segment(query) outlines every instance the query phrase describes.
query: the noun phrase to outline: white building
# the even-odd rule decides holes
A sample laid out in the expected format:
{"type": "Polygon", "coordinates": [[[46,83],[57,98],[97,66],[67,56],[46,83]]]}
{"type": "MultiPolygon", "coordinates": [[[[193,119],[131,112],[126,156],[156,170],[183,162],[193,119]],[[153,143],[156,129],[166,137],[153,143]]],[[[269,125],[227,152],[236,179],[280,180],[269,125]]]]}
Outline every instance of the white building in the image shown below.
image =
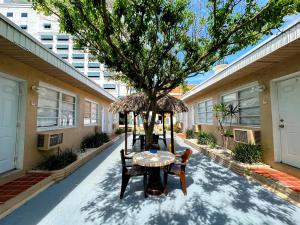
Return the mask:
{"type": "Polygon", "coordinates": [[[129,93],[125,85],[111,79],[111,73],[107,70],[103,64],[93,60],[87,49],[79,49],[74,46],[72,36],[65,34],[59,33],[59,24],[56,18],[42,15],[33,10],[30,3],[29,5],[26,0],[0,0],[0,13],[2,14],[26,31],[62,58],[69,62],[77,69],[93,80],[116,97],[126,96],[129,93]]]}

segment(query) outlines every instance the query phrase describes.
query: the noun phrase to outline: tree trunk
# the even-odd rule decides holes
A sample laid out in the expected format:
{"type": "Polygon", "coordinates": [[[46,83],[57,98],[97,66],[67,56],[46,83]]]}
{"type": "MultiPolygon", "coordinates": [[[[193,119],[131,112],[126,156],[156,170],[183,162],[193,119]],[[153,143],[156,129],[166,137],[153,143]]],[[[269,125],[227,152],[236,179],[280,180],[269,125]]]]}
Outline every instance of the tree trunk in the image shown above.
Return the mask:
{"type": "Polygon", "coordinates": [[[146,140],[146,148],[151,145],[153,141],[153,137],[152,136],[154,128],[156,115],[157,111],[156,101],[152,101],[148,110],[148,111],[142,114],[143,116],[143,124],[145,132],[146,140]],[[150,122],[149,120],[150,112],[152,113],[151,115],[150,122]]]}

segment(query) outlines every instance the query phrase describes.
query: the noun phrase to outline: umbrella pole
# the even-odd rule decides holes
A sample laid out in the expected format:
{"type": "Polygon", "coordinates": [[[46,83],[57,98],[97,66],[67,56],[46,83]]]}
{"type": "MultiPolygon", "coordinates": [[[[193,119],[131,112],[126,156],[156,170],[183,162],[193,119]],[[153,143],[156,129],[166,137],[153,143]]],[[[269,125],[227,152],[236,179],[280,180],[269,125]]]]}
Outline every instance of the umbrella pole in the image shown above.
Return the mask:
{"type": "Polygon", "coordinates": [[[162,124],[163,122],[163,141],[166,147],[167,147],[166,138],[165,123],[165,115],[163,111],[162,116],[162,120],[163,118],[162,124]]]}
{"type": "Polygon", "coordinates": [[[174,138],[173,121],[173,112],[171,112],[170,115],[170,119],[171,125],[170,123],[171,127],[171,151],[174,155],[175,153],[174,138]]]}
{"type": "Polygon", "coordinates": [[[127,155],[127,149],[128,143],[127,142],[128,140],[127,139],[128,125],[127,116],[127,112],[123,113],[125,114],[125,155],[127,155]]]}
{"type": "Polygon", "coordinates": [[[133,112],[133,120],[134,124],[133,135],[133,146],[135,144],[136,140],[136,114],[137,113],[133,112]]]}

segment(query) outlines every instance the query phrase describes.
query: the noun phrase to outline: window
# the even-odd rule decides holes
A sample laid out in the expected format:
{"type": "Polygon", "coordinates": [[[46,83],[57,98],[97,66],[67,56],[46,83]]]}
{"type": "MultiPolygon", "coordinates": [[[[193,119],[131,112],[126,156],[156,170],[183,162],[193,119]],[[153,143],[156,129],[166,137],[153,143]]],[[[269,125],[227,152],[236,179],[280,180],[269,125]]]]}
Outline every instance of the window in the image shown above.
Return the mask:
{"type": "Polygon", "coordinates": [[[76,98],[75,97],[60,91],[53,90],[45,87],[40,87],[38,99],[37,122],[37,127],[40,128],[63,127],[70,127],[75,125],[76,98]]]}
{"type": "Polygon", "coordinates": [[[23,13],[25,12],[21,13],[21,17],[28,17],[28,13],[23,13]]]}
{"type": "MultiPolygon", "coordinates": [[[[233,93],[222,96],[222,102],[228,105],[229,104],[233,105],[234,107],[238,106],[238,113],[237,117],[232,119],[232,123],[234,123],[244,125],[260,125],[260,113],[259,96],[258,87],[257,89],[256,86],[244,89],[243,89],[233,93]]],[[[229,123],[230,122],[230,118],[228,118],[225,122],[229,123]]]]}
{"type": "Polygon", "coordinates": [[[53,36],[51,35],[41,35],[41,40],[47,40],[48,41],[53,40],[53,36]]]}
{"type": "Polygon", "coordinates": [[[67,35],[57,35],[57,40],[60,41],[68,41],[69,40],[69,36],[67,35]]]}
{"type": "Polygon", "coordinates": [[[88,77],[100,77],[100,72],[88,72],[87,76],[88,74],[88,77]]]}
{"type": "Polygon", "coordinates": [[[212,124],[213,122],[213,104],[212,100],[209,100],[201,102],[198,104],[197,113],[197,123],[204,124],[212,124]]]}
{"type": "Polygon", "coordinates": [[[46,23],[43,25],[44,29],[51,29],[51,24],[50,23],[46,23]]]}
{"type": "Polygon", "coordinates": [[[91,68],[100,68],[100,63],[88,63],[88,67],[91,68]]]}
{"type": "Polygon", "coordinates": [[[76,68],[84,68],[84,63],[73,63],[73,66],[76,68]]]}
{"type": "Polygon", "coordinates": [[[27,30],[28,26],[27,28],[27,25],[20,25],[20,28],[24,30],[27,30]]]}
{"type": "Polygon", "coordinates": [[[73,48],[73,50],[85,50],[83,49],[85,48],[81,47],[74,45],[73,48]]]}
{"type": "Polygon", "coordinates": [[[103,88],[106,89],[116,89],[116,85],[114,84],[103,84],[103,88]]]}
{"type": "Polygon", "coordinates": [[[64,59],[68,59],[69,55],[68,57],[68,54],[59,54],[60,57],[64,59]]]}
{"type": "Polygon", "coordinates": [[[85,102],[84,115],[84,125],[95,125],[99,124],[100,119],[99,112],[99,105],[97,103],[86,100],[85,102]]]}
{"type": "Polygon", "coordinates": [[[61,44],[57,44],[56,48],[58,49],[56,50],[68,50],[69,49],[69,45],[61,44]]]}
{"type": "Polygon", "coordinates": [[[110,78],[111,77],[111,73],[107,71],[103,71],[103,76],[106,78],[110,78]]]}
{"type": "Polygon", "coordinates": [[[7,12],[6,16],[9,17],[13,17],[13,12],[7,12]]]}
{"type": "Polygon", "coordinates": [[[84,59],[84,54],[73,54],[72,57],[74,59],[84,59]]]}
{"type": "Polygon", "coordinates": [[[44,44],[45,47],[49,49],[53,49],[53,45],[51,44],[44,44]]]}

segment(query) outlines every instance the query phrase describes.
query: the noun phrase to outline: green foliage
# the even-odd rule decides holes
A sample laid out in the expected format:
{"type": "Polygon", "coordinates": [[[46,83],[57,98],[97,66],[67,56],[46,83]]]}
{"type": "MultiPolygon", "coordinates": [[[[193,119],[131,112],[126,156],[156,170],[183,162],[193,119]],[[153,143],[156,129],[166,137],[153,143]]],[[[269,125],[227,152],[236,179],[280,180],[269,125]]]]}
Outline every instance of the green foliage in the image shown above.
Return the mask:
{"type": "Polygon", "coordinates": [[[77,154],[73,153],[72,150],[66,150],[56,155],[52,155],[50,156],[43,162],[38,166],[38,169],[45,170],[58,170],[63,168],[77,160],[77,154]]]}
{"type": "Polygon", "coordinates": [[[262,159],[262,155],[263,151],[261,146],[260,145],[250,144],[239,144],[235,147],[234,152],[234,159],[243,163],[251,163],[249,164],[260,162],[262,159]]]}
{"type": "MultiPolygon", "coordinates": [[[[115,78],[130,84],[136,90],[145,92],[149,99],[150,106],[146,113],[148,119],[149,111],[156,113],[157,100],[163,97],[173,89],[184,82],[186,78],[198,75],[208,71],[216,64],[227,56],[233,54],[249,45],[254,44],[263,36],[271,34],[272,30],[282,25],[284,16],[293,14],[298,10],[300,4],[298,0],[239,1],[227,0],[222,1],[217,0],[199,1],[201,9],[192,11],[191,0],[141,0],[137,1],[127,0],[117,0],[111,1],[99,0],[95,1],[85,0],[31,0],[35,10],[40,11],[47,15],[56,15],[59,19],[61,31],[72,34],[75,38],[76,46],[88,48],[90,53],[98,60],[116,73],[115,78]]],[[[148,141],[155,122],[155,116],[144,126],[148,141]]]]}
{"type": "Polygon", "coordinates": [[[186,138],[189,139],[193,139],[195,136],[195,132],[191,129],[187,129],[186,132],[186,138]]]}
{"type": "Polygon", "coordinates": [[[178,122],[174,124],[173,128],[175,133],[181,133],[182,131],[182,127],[181,129],[180,122],[179,124],[178,122]]]}
{"type": "Polygon", "coordinates": [[[49,1],[41,0],[31,0],[35,10],[41,11],[47,15],[54,14],[60,18],[60,27],[62,31],[75,35],[78,46],[89,48],[91,53],[101,62],[114,71],[118,72],[118,77],[123,81],[128,80],[131,85],[138,90],[144,91],[155,100],[163,93],[167,93],[180,84],[184,83],[185,78],[206,72],[215,64],[223,60],[225,56],[233,54],[249,45],[256,43],[262,36],[270,34],[274,28],[279,28],[283,23],[283,16],[295,13],[299,8],[299,1],[291,0],[250,1],[246,0],[237,1],[227,0],[222,1],[216,0],[210,0],[200,6],[201,10],[192,10],[191,0],[147,0],[133,1],[129,0],[99,1],[76,0],[72,1],[53,0],[49,1]]]}
{"type": "Polygon", "coordinates": [[[96,133],[96,134],[84,138],[81,144],[81,146],[85,146],[85,148],[96,148],[109,141],[109,138],[107,134],[105,133],[96,133]]]}
{"type": "Polygon", "coordinates": [[[126,131],[122,128],[119,128],[115,130],[115,134],[119,135],[120,134],[124,133],[126,131]]]}
{"type": "Polygon", "coordinates": [[[207,145],[212,148],[214,148],[215,147],[217,142],[216,138],[213,134],[207,133],[203,131],[201,131],[198,135],[198,143],[203,145],[207,145]]]}

